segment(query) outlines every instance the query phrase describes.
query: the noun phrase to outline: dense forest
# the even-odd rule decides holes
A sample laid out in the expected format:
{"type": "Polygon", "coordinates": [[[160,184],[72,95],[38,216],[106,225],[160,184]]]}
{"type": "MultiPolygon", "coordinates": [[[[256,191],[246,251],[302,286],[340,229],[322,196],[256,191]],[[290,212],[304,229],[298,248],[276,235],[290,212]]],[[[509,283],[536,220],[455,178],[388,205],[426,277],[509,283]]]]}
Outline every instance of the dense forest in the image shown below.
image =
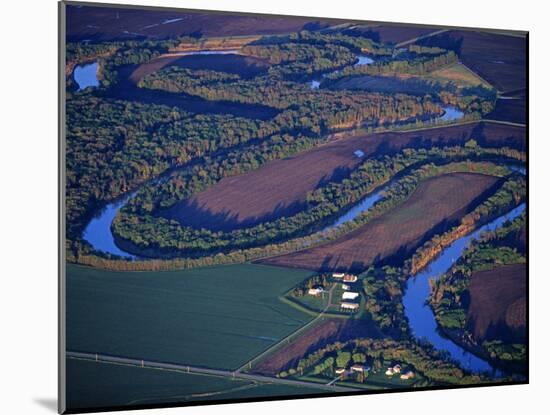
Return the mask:
{"type": "MultiPolygon", "coordinates": [[[[140,249],[153,249],[171,257],[178,254],[199,255],[263,245],[309,234],[326,226],[338,213],[352,206],[376,188],[388,182],[390,178],[409,167],[424,164],[424,168],[415,171],[393,184],[386,192],[386,198],[371,210],[375,212],[386,210],[405,200],[418,185],[419,180],[459,168],[468,171],[476,171],[476,164],[461,166],[449,162],[467,159],[481,159],[507,154],[515,154],[506,149],[486,150],[475,147],[455,147],[451,148],[422,150],[408,149],[392,157],[388,156],[368,159],[345,180],[338,182],[331,182],[307,195],[307,207],[295,215],[261,223],[257,226],[226,232],[186,227],[174,221],[155,214],[160,206],[167,207],[174,203],[178,195],[183,198],[191,196],[193,192],[202,190],[224,177],[223,169],[227,168],[230,176],[257,167],[242,153],[221,160],[206,171],[203,165],[199,166],[186,177],[179,172],[175,177],[159,186],[148,186],[148,194],[142,191],[122,210],[113,223],[113,231],[116,236],[140,249]],[[242,155],[246,164],[232,166],[227,160],[236,160],[242,155]],[[434,163],[448,163],[438,167],[432,167],[434,163]]],[[[494,175],[504,175],[507,169],[482,164],[481,168],[494,175]]]]}
{"type": "Polygon", "coordinates": [[[260,140],[281,129],[274,123],[217,115],[193,115],[176,109],[163,106],[100,98],[84,93],[79,93],[67,101],[67,219],[69,236],[75,238],[90,213],[104,201],[114,199],[152,178],[158,176],[173,166],[182,165],[204,154],[241,145],[251,140],[260,140]]]}
{"type": "MultiPolygon", "coordinates": [[[[299,214],[243,230],[222,234],[182,227],[179,223],[162,218],[163,210],[229,176],[251,171],[272,160],[283,158],[322,144],[333,131],[365,126],[369,128],[416,127],[442,114],[442,105],[454,104],[466,111],[466,117],[477,117],[491,109],[494,97],[483,88],[457,91],[450,85],[434,84],[434,93],[418,94],[354,91],[326,88],[312,89],[307,81],[322,74],[327,84],[334,78],[360,73],[397,74],[425,73],[457,61],[454,52],[436,47],[414,45],[398,50],[378,42],[365,34],[349,29],[303,31],[289,35],[265,36],[241,47],[238,54],[266,62],[268,69],[251,77],[207,68],[191,68],[169,65],[140,78],[137,87],[175,94],[184,93],[214,102],[221,101],[239,104],[270,106],[278,111],[267,120],[221,114],[193,114],[177,107],[115,98],[111,92],[126,82],[127,70],[151,62],[184,44],[187,50],[199,49],[203,40],[191,37],[157,40],[69,44],[67,51],[67,235],[70,259],[89,257],[93,250],[81,237],[82,230],[93,214],[106,203],[139,188],[135,196],[115,219],[113,229],[118,241],[149,249],[155,247],[166,253],[209,255],[216,252],[242,249],[305,237],[332,217],[405,168],[421,162],[457,159],[468,155],[427,153],[401,154],[395,159],[372,159],[345,181],[322,187],[308,196],[306,209],[299,214]],[[96,59],[99,65],[100,88],[77,91],[71,73],[73,66],[96,59]],[[373,65],[357,65],[357,54],[368,54],[377,60],[373,65]]],[[[470,151],[472,157],[480,159],[491,155],[475,155],[470,151]]]]}
{"type": "Polygon", "coordinates": [[[172,67],[147,76],[140,81],[139,87],[162,90],[177,93],[182,92],[214,101],[229,101],[247,104],[261,104],[283,110],[287,110],[277,116],[275,120],[282,119],[287,120],[298,128],[309,128],[318,133],[331,128],[358,125],[369,121],[378,123],[393,122],[424,115],[439,115],[442,111],[439,106],[428,97],[415,97],[403,94],[386,95],[375,93],[352,93],[345,91],[313,90],[304,84],[269,76],[259,77],[249,80],[235,78],[231,79],[210,70],[205,78],[201,78],[194,70],[172,67]],[[302,118],[308,118],[307,122],[302,118]]]}

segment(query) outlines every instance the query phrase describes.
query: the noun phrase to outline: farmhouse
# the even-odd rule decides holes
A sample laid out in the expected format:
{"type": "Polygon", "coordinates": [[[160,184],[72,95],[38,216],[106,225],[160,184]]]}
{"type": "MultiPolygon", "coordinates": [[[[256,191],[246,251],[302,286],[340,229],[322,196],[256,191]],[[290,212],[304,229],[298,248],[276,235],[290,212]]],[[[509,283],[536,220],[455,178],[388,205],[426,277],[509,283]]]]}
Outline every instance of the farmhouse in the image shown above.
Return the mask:
{"type": "Polygon", "coordinates": [[[339,367],[341,368],[336,368],[335,371],[336,374],[340,375],[345,373],[346,369],[344,368],[339,367]]]}
{"type": "Polygon", "coordinates": [[[332,276],[333,278],[338,279],[342,279],[345,275],[344,273],[333,273],[332,276]]]}
{"type": "Polygon", "coordinates": [[[369,371],[370,369],[370,367],[361,365],[362,364],[355,364],[351,366],[351,370],[354,372],[360,372],[360,373],[369,371]]]}
{"type": "Polygon", "coordinates": [[[410,371],[407,372],[403,374],[401,374],[400,379],[405,380],[411,379],[415,377],[415,376],[414,372],[410,371]]]}
{"type": "Polygon", "coordinates": [[[386,370],[385,374],[388,376],[391,376],[395,374],[399,374],[401,371],[401,366],[398,364],[397,364],[392,367],[390,367],[386,370]]]}
{"type": "Polygon", "coordinates": [[[354,275],[350,274],[347,274],[343,276],[343,281],[346,282],[353,283],[357,281],[358,279],[358,277],[354,275]]]}
{"type": "Polygon", "coordinates": [[[341,307],[342,309],[351,310],[356,310],[359,308],[359,304],[347,302],[343,302],[341,303],[341,307]]]}
{"type": "Polygon", "coordinates": [[[348,300],[352,300],[356,299],[359,295],[359,293],[357,292],[347,291],[342,294],[342,299],[348,300]]]}
{"type": "Polygon", "coordinates": [[[317,286],[319,287],[313,287],[308,290],[308,294],[310,295],[317,296],[324,292],[324,291],[323,287],[317,286]]]}

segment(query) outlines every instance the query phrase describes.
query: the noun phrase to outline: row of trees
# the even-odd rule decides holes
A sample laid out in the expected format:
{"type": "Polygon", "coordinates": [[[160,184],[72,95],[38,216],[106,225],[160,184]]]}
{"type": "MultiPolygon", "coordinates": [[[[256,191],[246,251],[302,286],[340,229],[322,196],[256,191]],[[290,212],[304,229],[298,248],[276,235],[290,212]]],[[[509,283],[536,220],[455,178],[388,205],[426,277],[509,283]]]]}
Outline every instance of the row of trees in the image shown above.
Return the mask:
{"type": "Polygon", "coordinates": [[[324,47],[328,45],[337,45],[345,47],[357,53],[367,53],[376,56],[392,56],[393,49],[377,42],[368,37],[359,35],[353,36],[346,34],[342,31],[334,30],[336,31],[326,31],[322,32],[318,31],[302,31],[289,35],[289,42],[305,43],[317,45],[324,47]]]}
{"type": "Polygon", "coordinates": [[[508,177],[498,191],[478,206],[464,217],[459,225],[443,234],[434,237],[417,250],[411,259],[406,262],[406,268],[410,273],[415,274],[421,269],[445,248],[457,239],[472,232],[479,226],[505,213],[525,200],[526,196],[526,180],[523,175],[515,173],[508,177]]]}
{"type": "MultiPolygon", "coordinates": [[[[339,182],[330,183],[310,193],[307,198],[307,205],[304,210],[292,216],[280,218],[251,227],[226,232],[192,228],[164,218],[155,212],[155,192],[165,189],[166,194],[173,198],[175,180],[168,181],[159,186],[149,186],[149,192],[140,192],[117,216],[113,224],[113,233],[138,252],[142,250],[153,250],[168,256],[189,255],[203,255],[270,244],[309,234],[326,226],[332,218],[344,209],[352,206],[377,187],[389,181],[391,177],[409,167],[425,163],[422,167],[394,183],[386,192],[386,197],[370,209],[368,218],[382,213],[405,200],[416,188],[420,180],[447,172],[460,171],[482,171],[490,174],[501,175],[506,173],[505,169],[486,163],[450,163],[448,162],[473,156],[480,158],[492,156],[500,150],[489,150],[484,154],[477,149],[455,147],[450,149],[410,150],[392,157],[387,156],[379,159],[367,159],[349,178],[339,182]],[[446,164],[434,166],[433,162],[446,164]]],[[[181,191],[188,192],[202,190],[221,178],[219,164],[214,164],[212,171],[214,177],[200,167],[203,174],[198,174],[202,179],[202,184],[195,179],[197,174],[182,180],[182,175],[178,174],[181,191]]],[[[353,222],[355,227],[365,223],[364,219],[358,218],[353,222]]]]}
{"type": "Polygon", "coordinates": [[[407,366],[407,370],[412,370],[425,380],[416,384],[416,386],[426,386],[472,384],[481,384],[490,380],[481,375],[475,375],[466,373],[456,364],[428,344],[421,343],[410,340],[404,340],[398,341],[388,337],[379,339],[354,339],[347,342],[330,343],[314,351],[298,361],[297,365],[289,368],[278,375],[282,377],[294,374],[306,374],[316,376],[332,373],[334,367],[344,367],[353,361],[364,362],[371,366],[373,371],[377,372],[385,370],[385,367],[398,363],[402,366],[407,366]]]}
{"type": "Polygon", "coordinates": [[[520,235],[525,232],[526,222],[526,216],[525,211],[520,217],[506,223],[495,231],[485,233],[478,241],[474,241],[471,245],[456,262],[449,271],[433,283],[430,304],[435,314],[438,324],[445,330],[450,330],[460,334],[456,338],[460,340],[466,338],[477,343],[487,357],[491,359],[508,363],[516,361],[525,361],[526,355],[525,344],[517,342],[514,336],[507,336],[504,330],[499,331],[500,335],[496,338],[487,339],[483,338],[479,339],[472,333],[471,328],[466,316],[468,311],[470,298],[469,291],[472,276],[475,272],[494,269],[507,264],[526,264],[525,247],[525,241],[522,241],[520,235]]]}
{"type": "Polygon", "coordinates": [[[185,93],[213,101],[228,101],[249,104],[265,105],[282,110],[287,110],[275,117],[275,122],[290,121],[291,125],[309,126],[312,131],[324,131],[331,128],[358,125],[365,122],[393,122],[425,115],[438,115],[442,113],[441,107],[426,96],[416,97],[400,94],[390,96],[376,93],[322,90],[313,90],[304,84],[277,78],[269,75],[261,76],[251,79],[224,79],[217,81],[210,81],[215,77],[221,75],[210,72],[205,80],[191,70],[171,67],[146,76],[140,81],[139,86],[145,88],[185,93]]]}
{"type": "Polygon", "coordinates": [[[364,75],[401,75],[405,74],[412,75],[423,75],[435,70],[449,65],[458,62],[458,57],[452,50],[432,57],[425,57],[414,59],[396,60],[384,61],[367,65],[360,65],[347,67],[337,72],[327,75],[321,86],[327,86],[334,81],[344,77],[364,75]]]}
{"type": "MultiPolygon", "coordinates": [[[[395,336],[406,336],[409,330],[401,300],[407,281],[411,274],[415,273],[420,269],[418,259],[423,258],[422,264],[426,264],[445,247],[449,245],[455,240],[474,230],[478,226],[507,210],[511,208],[509,196],[519,189],[521,178],[514,175],[509,177],[495,193],[470,213],[463,218],[461,224],[469,222],[472,217],[477,218],[474,224],[465,231],[462,225],[452,229],[441,235],[436,235],[423,246],[418,249],[411,260],[406,261],[403,266],[399,268],[386,266],[382,267],[371,267],[363,274],[363,288],[367,299],[366,306],[367,310],[382,330],[395,336]],[[411,272],[412,265],[417,267],[411,272]],[[483,212],[482,216],[478,216],[478,212],[483,212]]],[[[514,199],[512,206],[522,200],[514,199]]]]}
{"type": "MultiPolygon", "coordinates": [[[[355,222],[349,222],[336,230],[331,231],[325,234],[316,233],[306,236],[292,239],[279,243],[273,243],[263,246],[245,249],[237,249],[227,253],[220,253],[196,258],[188,257],[168,259],[137,260],[130,261],[113,258],[109,255],[99,256],[91,251],[88,246],[80,246],[77,250],[69,251],[68,256],[69,261],[75,262],[107,269],[123,271],[152,271],[176,269],[183,269],[206,266],[247,262],[268,256],[292,252],[329,240],[335,239],[345,234],[354,228],[382,214],[384,210],[375,214],[371,211],[366,215],[358,217],[355,222]]],[[[416,253],[416,266],[420,265],[418,258],[423,257],[427,262],[430,258],[424,251],[425,247],[420,247],[416,253]]],[[[411,275],[412,262],[407,260],[400,273],[395,275],[411,275]]],[[[446,244],[463,235],[460,231],[446,235],[446,244]]],[[[441,240],[441,236],[435,236],[429,246],[435,245],[441,240]]],[[[479,218],[480,223],[490,220],[492,216],[479,218]]],[[[429,252],[435,255],[440,251],[432,248],[429,252]]],[[[402,331],[403,322],[395,326],[402,331]]],[[[505,182],[504,187],[508,188],[505,182]]],[[[159,253],[154,253],[158,257],[159,253]]]]}

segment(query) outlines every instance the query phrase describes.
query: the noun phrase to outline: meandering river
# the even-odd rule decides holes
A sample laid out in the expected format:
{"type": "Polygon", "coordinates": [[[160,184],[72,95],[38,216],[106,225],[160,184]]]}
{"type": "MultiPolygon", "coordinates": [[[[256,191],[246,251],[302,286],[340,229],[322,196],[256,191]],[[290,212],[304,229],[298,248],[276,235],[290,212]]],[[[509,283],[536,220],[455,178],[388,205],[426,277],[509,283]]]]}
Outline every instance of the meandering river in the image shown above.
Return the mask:
{"type": "Polygon", "coordinates": [[[477,240],[483,232],[495,230],[506,222],[519,216],[525,210],[525,203],[480,228],[474,232],[459,239],[454,242],[432,261],[428,265],[423,271],[409,278],[405,294],[403,298],[404,309],[412,331],[416,338],[428,340],[436,349],[448,352],[451,358],[459,362],[462,367],[477,373],[488,372],[497,377],[501,375],[499,371],[495,369],[486,361],[465,350],[452,341],[440,334],[432,309],[426,302],[430,295],[430,279],[437,279],[451,268],[453,264],[461,255],[473,240],[477,240]]]}
{"type": "MultiPolygon", "coordinates": [[[[430,278],[436,278],[448,270],[471,241],[478,238],[481,233],[488,230],[493,230],[509,219],[516,217],[522,212],[525,206],[523,205],[509,213],[484,226],[475,232],[458,240],[446,249],[423,271],[409,280],[403,301],[408,319],[412,330],[416,337],[425,338],[438,349],[446,351],[465,368],[477,372],[495,372],[489,363],[466,351],[451,341],[439,334],[436,321],[431,309],[426,303],[430,290],[429,282],[430,278]]],[[[112,223],[118,211],[136,193],[131,193],[107,205],[89,222],[83,233],[83,239],[90,243],[95,250],[133,260],[137,257],[119,248],[116,244],[111,229],[112,223]]],[[[382,198],[389,184],[368,195],[323,230],[323,232],[333,230],[354,219],[369,209],[382,198]]],[[[74,72],[74,78],[78,85],[80,90],[90,87],[96,87],[100,84],[97,78],[98,63],[94,62],[90,64],[76,66],[74,72]]],[[[440,120],[445,121],[454,121],[462,118],[465,114],[456,107],[446,106],[440,120]]],[[[173,54],[180,56],[214,54],[233,54],[237,51],[213,51],[179,52],[173,54]]],[[[365,65],[373,63],[373,59],[366,56],[359,56],[356,65],[365,65]]],[[[312,88],[319,88],[320,82],[313,79],[310,83],[312,88]]]]}
{"type": "Polygon", "coordinates": [[[105,253],[119,256],[125,258],[136,258],[136,256],[124,251],[117,246],[115,242],[114,236],[111,230],[111,225],[119,209],[123,207],[126,203],[136,193],[131,193],[107,205],[94,217],[90,221],[83,231],[83,239],[90,243],[95,250],[105,253]]]}

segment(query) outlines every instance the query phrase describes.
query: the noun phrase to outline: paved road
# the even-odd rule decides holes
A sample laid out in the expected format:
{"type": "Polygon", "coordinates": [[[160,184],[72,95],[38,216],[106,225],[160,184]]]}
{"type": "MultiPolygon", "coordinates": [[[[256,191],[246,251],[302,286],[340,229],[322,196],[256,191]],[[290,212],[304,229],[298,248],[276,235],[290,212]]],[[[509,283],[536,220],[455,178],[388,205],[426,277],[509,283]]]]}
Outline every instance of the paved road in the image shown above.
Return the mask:
{"type": "Polygon", "coordinates": [[[427,38],[446,32],[450,30],[451,29],[443,29],[436,31],[420,36],[398,43],[394,46],[397,48],[413,43],[419,40],[427,38]]]}
{"type": "Polygon", "coordinates": [[[290,343],[290,339],[291,339],[301,333],[314,324],[321,318],[332,304],[332,299],[333,291],[336,286],[336,284],[329,289],[328,294],[327,305],[319,314],[310,321],[276,343],[253,358],[237,369],[238,372],[242,372],[241,371],[251,367],[253,363],[272,352],[275,349],[284,343],[290,343]]]}
{"type": "Polygon", "coordinates": [[[170,363],[160,362],[117,356],[84,352],[67,351],[65,356],[72,358],[88,360],[100,362],[106,362],[129,365],[148,368],[175,370],[187,373],[194,373],[225,377],[235,378],[265,383],[281,384],[295,386],[305,387],[333,392],[346,392],[357,391],[357,389],[339,386],[331,386],[309,382],[286,379],[276,378],[271,377],[218,369],[213,369],[170,363]]]}
{"type": "Polygon", "coordinates": [[[486,119],[482,119],[481,121],[489,122],[493,123],[498,124],[513,126],[522,127],[526,127],[526,124],[513,122],[500,120],[486,119]]]}

